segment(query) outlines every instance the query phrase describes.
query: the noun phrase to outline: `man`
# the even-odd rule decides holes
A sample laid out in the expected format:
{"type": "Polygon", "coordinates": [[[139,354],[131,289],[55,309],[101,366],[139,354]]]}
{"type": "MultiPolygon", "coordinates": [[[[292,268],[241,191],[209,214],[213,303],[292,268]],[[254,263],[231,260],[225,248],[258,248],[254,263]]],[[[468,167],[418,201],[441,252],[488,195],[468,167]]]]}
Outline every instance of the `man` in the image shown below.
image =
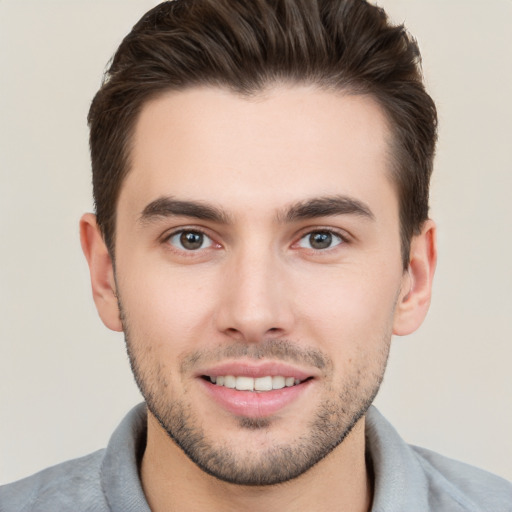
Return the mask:
{"type": "Polygon", "coordinates": [[[1,510],[304,510],[512,510],[512,487],[499,478],[405,444],[371,405],[382,379],[392,334],[405,335],[419,327],[428,309],[436,257],[435,225],[428,217],[428,192],[436,135],[436,110],[421,81],[418,48],[402,28],[389,25],[382,10],[363,2],[176,0],[154,8],[136,26],[117,51],[106,81],[93,101],[89,117],[96,215],[86,214],[81,221],[82,246],[89,264],[94,297],[101,319],[111,329],[124,332],[133,372],[147,404],[131,412],[113,436],[107,450],[54,468],[4,488],[0,496],[1,510]]]}

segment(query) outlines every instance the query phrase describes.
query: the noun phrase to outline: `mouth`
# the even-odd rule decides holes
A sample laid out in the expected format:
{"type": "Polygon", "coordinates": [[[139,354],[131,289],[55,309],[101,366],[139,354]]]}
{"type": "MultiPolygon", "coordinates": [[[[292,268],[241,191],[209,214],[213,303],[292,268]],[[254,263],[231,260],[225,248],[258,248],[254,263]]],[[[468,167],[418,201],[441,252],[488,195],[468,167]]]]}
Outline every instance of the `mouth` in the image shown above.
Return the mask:
{"type": "Polygon", "coordinates": [[[224,375],[212,376],[204,375],[203,378],[216,386],[225,387],[231,389],[235,389],[239,391],[245,391],[261,393],[292,387],[300,384],[313,378],[309,377],[302,380],[292,376],[276,375],[272,376],[270,375],[259,377],[254,377],[242,375],[237,376],[231,375],[224,375]]]}
{"type": "Polygon", "coordinates": [[[196,375],[203,384],[202,388],[214,403],[229,414],[239,417],[260,418],[268,417],[283,413],[290,407],[296,407],[312,396],[311,393],[318,376],[290,365],[278,362],[267,362],[260,364],[255,364],[248,362],[230,362],[207,369],[203,369],[196,375]]]}

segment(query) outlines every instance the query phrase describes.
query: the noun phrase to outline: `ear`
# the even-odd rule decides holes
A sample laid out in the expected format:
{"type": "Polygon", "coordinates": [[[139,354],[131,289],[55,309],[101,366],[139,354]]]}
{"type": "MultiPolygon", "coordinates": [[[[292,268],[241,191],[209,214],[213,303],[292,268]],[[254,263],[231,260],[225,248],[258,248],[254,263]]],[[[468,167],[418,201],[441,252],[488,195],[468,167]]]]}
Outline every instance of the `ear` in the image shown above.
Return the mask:
{"type": "Polygon", "coordinates": [[[93,296],[100,317],[105,325],[112,330],[117,331],[123,331],[118,304],[112,259],[106,246],[100,230],[97,224],[95,215],[89,213],[83,215],[80,221],[80,236],[82,249],[89,266],[93,296]]]}
{"type": "Polygon", "coordinates": [[[394,316],[393,335],[406,335],[415,331],[422,323],[429,309],[432,290],[432,285],[437,259],[436,228],[435,224],[432,220],[428,220],[424,223],[421,233],[413,237],[411,242],[409,266],[404,274],[402,286],[394,316]]]}

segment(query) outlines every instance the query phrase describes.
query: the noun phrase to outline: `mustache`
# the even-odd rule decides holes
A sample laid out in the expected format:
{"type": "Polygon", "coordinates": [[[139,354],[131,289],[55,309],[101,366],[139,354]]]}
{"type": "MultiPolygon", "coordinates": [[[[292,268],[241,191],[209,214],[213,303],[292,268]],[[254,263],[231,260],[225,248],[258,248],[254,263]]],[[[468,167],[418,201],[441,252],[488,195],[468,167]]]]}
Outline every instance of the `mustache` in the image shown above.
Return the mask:
{"type": "Polygon", "coordinates": [[[296,343],[289,340],[278,339],[269,339],[259,343],[234,343],[227,345],[221,345],[212,349],[196,351],[187,355],[183,356],[180,366],[181,373],[188,373],[196,367],[219,362],[226,359],[237,358],[246,358],[255,360],[268,359],[278,360],[307,366],[311,366],[323,370],[332,366],[332,359],[317,349],[299,347],[296,343]]]}

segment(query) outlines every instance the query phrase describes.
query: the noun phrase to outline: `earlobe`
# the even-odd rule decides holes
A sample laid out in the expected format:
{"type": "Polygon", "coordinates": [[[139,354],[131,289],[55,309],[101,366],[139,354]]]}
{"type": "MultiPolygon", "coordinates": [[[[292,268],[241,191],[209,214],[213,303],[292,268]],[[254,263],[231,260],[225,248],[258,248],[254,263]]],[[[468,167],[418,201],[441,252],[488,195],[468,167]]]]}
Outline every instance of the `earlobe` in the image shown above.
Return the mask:
{"type": "Polygon", "coordinates": [[[99,314],[104,324],[113,331],[123,331],[121,322],[116,291],[112,259],[106,246],[103,237],[97,224],[95,215],[88,213],[83,215],[80,221],[80,236],[82,249],[88,263],[89,267],[93,297],[99,314]]]}
{"type": "Polygon", "coordinates": [[[428,220],[424,223],[421,233],[413,237],[411,244],[409,266],[404,275],[402,289],[396,306],[393,329],[393,335],[406,335],[415,331],[422,323],[429,309],[432,290],[432,284],[437,260],[436,227],[432,220],[428,220]]]}

